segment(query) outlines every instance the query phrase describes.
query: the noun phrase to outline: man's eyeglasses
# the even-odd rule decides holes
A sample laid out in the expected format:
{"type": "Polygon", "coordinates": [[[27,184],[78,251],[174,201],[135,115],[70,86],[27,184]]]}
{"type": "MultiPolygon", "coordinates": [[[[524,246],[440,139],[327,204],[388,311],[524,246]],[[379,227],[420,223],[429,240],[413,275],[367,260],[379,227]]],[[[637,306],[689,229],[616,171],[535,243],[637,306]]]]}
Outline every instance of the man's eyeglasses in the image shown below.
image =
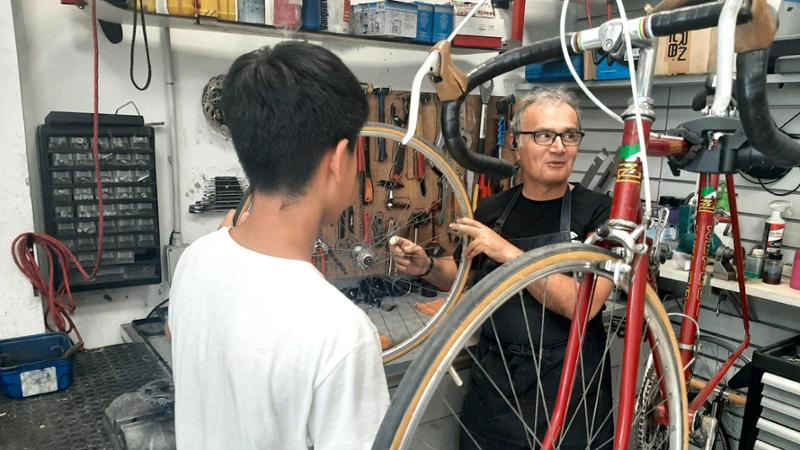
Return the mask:
{"type": "Polygon", "coordinates": [[[585,134],[586,133],[576,130],[571,130],[560,133],[547,130],[541,130],[539,131],[523,131],[516,133],[519,135],[532,135],[535,143],[544,146],[550,145],[554,142],[556,137],[560,137],[562,144],[566,146],[575,146],[580,144],[585,134]]]}

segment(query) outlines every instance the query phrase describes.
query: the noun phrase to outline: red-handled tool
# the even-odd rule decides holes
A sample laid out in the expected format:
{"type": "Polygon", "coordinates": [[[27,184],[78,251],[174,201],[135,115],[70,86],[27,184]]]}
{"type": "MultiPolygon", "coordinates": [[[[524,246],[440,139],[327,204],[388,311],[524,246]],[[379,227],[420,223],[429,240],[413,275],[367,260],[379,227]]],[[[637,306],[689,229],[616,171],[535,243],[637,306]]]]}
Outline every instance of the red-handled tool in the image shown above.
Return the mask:
{"type": "Polygon", "coordinates": [[[357,142],[357,170],[359,186],[359,198],[362,204],[366,204],[366,189],[365,160],[365,152],[364,148],[365,146],[365,142],[364,138],[359,138],[357,142]]]}
{"type": "Polygon", "coordinates": [[[370,141],[364,137],[360,137],[359,140],[363,148],[364,174],[364,189],[363,204],[369,204],[373,202],[374,192],[373,182],[371,177],[370,146],[370,141]]]}
{"type": "Polygon", "coordinates": [[[416,152],[416,159],[415,172],[418,184],[419,184],[420,190],[423,197],[427,195],[427,188],[425,183],[425,179],[426,161],[425,157],[421,152],[416,152]]]}

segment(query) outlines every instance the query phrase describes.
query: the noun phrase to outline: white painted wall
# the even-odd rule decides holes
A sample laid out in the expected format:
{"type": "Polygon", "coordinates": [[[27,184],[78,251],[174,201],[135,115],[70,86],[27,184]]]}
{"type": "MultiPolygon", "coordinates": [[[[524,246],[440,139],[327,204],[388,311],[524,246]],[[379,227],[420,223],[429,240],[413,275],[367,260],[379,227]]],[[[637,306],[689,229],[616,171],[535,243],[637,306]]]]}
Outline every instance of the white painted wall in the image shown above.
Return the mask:
{"type": "MultiPolygon", "coordinates": [[[[196,31],[172,30],[180,167],[180,189],[184,239],[191,241],[216,228],[221,216],[216,214],[188,215],[188,205],[200,199],[204,179],[219,175],[242,174],[232,146],[207,126],[200,107],[201,91],[208,79],[224,72],[238,55],[265,45],[276,44],[278,40],[271,38],[196,31]]],[[[62,6],[55,2],[11,0],[15,8],[14,25],[18,38],[22,95],[29,158],[35,158],[35,128],[51,110],[91,112],[91,21],[89,15],[70,6],[62,6]]],[[[127,101],[134,100],[147,122],[167,121],[163,81],[163,62],[156,28],[148,28],[153,68],[153,85],[144,93],[135,90],[128,79],[130,27],[125,27],[125,41],[115,46],[100,37],[100,111],[110,113],[127,101]]],[[[122,289],[77,295],[78,309],[73,316],[89,348],[120,342],[119,325],[144,316],[152,307],[167,296],[168,288],[164,285],[122,289]]],[[[324,42],[325,46],[341,57],[361,80],[398,89],[408,89],[415,70],[425,56],[424,49],[402,49],[391,46],[324,42]]],[[[156,145],[162,245],[167,242],[171,228],[169,169],[165,154],[167,134],[163,127],[156,130],[156,145]]],[[[137,38],[136,79],[141,83],[145,77],[144,51],[140,32],[137,38]]],[[[464,68],[472,68],[494,53],[456,56],[456,62],[464,68]]],[[[511,83],[524,77],[521,70],[505,77],[507,83],[495,82],[495,94],[500,95],[511,92],[511,83]]],[[[26,190],[10,198],[11,203],[30,206],[31,200],[26,190]]],[[[24,151],[21,143],[16,149],[17,158],[23,159],[24,151]]],[[[4,301],[0,306],[0,318],[8,312],[4,301]]]]}
{"type": "Polygon", "coordinates": [[[29,189],[28,164],[25,151],[25,140],[17,49],[12,16],[12,8],[10,2],[0,2],[0,87],[0,118],[0,134],[3,138],[4,151],[2,176],[0,176],[0,191],[4,197],[3,204],[3,212],[0,216],[0,247],[4,250],[0,259],[0,278],[2,285],[0,292],[0,339],[10,337],[37,333],[43,331],[42,310],[40,301],[34,297],[32,289],[25,278],[19,271],[10,256],[9,251],[12,240],[21,233],[33,229],[33,215],[29,189]]]}

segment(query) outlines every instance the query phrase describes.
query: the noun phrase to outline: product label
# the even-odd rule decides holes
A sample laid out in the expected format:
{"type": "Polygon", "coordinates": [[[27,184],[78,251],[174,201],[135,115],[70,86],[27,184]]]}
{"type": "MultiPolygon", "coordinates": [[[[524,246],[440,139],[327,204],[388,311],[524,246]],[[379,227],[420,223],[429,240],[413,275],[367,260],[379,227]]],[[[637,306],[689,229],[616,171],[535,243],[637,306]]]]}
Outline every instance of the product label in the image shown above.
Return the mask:
{"type": "Polygon", "coordinates": [[[782,240],[784,233],[784,225],[782,224],[767,223],[765,226],[764,236],[765,252],[773,254],[781,252],[782,240]]]}
{"type": "Polygon", "coordinates": [[[58,387],[56,372],[56,367],[48,367],[43,369],[28,371],[20,374],[22,395],[24,397],[47,393],[56,391],[58,387]]]}

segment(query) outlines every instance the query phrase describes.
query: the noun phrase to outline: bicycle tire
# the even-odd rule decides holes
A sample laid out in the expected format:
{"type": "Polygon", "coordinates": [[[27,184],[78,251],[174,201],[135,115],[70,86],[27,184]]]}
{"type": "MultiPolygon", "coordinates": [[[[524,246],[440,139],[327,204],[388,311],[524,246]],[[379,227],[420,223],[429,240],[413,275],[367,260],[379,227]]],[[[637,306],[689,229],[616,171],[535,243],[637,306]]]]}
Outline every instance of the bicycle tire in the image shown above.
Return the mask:
{"type": "MultiPolygon", "coordinates": [[[[432,331],[451,310],[463,291],[466,284],[469,267],[469,261],[460,257],[457,262],[457,271],[455,280],[445,298],[442,307],[425,323],[423,327],[413,332],[409,332],[408,338],[396,343],[382,353],[384,363],[389,363],[405,355],[417,347],[429,337],[432,331]]],[[[425,140],[415,136],[406,146],[421,154],[426,158],[429,165],[441,174],[441,178],[445,179],[452,190],[455,203],[462,217],[472,218],[472,212],[470,199],[459,174],[434,146],[425,140]]],[[[405,134],[406,130],[392,125],[371,122],[367,122],[359,134],[363,137],[383,139],[400,142],[405,134]]],[[[242,212],[250,208],[252,204],[252,192],[250,188],[240,203],[235,215],[236,221],[242,212]]],[[[462,237],[463,249],[468,242],[462,237]]]]}
{"type": "MultiPolygon", "coordinates": [[[[422,413],[445,374],[466,342],[481,325],[483,320],[508,300],[507,296],[528,285],[532,279],[545,276],[554,270],[575,271],[595,270],[599,265],[616,259],[611,253],[598,247],[582,244],[556,244],[531,251],[500,267],[473,287],[456,306],[454,310],[435,331],[404,377],[394,396],[374,442],[373,450],[397,449],[407,448],[422,413]]],[[[664,365],[665,383],[674,394],[670,396],[668,408],[672,422],[670,446],[672,450],[688,449],[688,409],[685,385],[682,378],[682,370],[677,342],[667,315],[654,291],[648,285],[645,301],[645,317],[648,328],[655,338],[657,352],[664,365]]],[[[627,282],[621,288],[627,290],[627,282]]]]}

